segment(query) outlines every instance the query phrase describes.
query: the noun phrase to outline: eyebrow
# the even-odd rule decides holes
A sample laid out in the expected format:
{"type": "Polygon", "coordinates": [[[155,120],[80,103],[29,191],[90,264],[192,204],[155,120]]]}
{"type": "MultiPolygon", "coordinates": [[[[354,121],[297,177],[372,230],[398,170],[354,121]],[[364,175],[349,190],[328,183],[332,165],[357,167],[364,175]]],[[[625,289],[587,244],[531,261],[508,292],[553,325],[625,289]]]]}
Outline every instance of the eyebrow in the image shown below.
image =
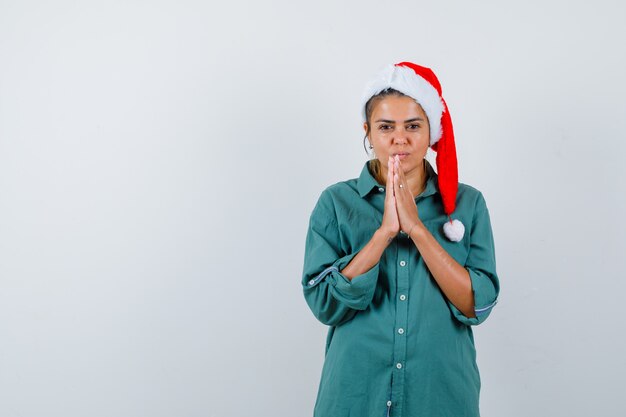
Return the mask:
{"type": "MultiPolygon", "coordinates": [[[[420,117],[415,117],[417,118],[408,119],[404,121],[404,123],[408,123],[418,121],[424,122],[424,119],[420,117]]],[[[392,124],[396,123],[396,122],[392,120],[380,119],[378,120],[376,120],[375,123],[388,123],[392,124]]]]}

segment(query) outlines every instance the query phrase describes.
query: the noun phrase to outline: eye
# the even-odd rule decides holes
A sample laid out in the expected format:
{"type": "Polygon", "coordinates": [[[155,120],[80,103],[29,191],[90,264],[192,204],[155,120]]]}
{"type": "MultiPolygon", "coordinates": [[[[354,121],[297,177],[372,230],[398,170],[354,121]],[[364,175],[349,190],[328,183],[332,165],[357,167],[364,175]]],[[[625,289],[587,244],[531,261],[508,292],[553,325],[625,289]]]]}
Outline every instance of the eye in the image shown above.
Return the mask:
{"type": "Polygon", "coordinates": [[[412,130],[414,131],[419,129],[420,127],[420,125],[418,124],[411,124],[406,126],[407,130],[412,130]]]}
{"type": "Polygon", "coordinates": [[[392,126],[389,124],[382,124],[378,126],[378,129],[382,131],[387,131],[392,129],[392,126]]]}

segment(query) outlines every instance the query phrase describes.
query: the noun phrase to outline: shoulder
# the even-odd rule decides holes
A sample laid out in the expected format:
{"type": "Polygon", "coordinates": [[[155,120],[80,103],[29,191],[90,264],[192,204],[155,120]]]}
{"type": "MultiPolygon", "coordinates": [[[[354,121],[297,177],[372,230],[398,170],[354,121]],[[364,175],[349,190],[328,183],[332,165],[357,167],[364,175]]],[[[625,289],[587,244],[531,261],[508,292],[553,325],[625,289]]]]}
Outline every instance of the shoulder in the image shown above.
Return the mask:
{"type": "Polygon", "coordinates": [[[353,195],[358,194],[357,185],[358,178],[353,178],[343,181],[337,182],[327,187],[322,191],[321,196],[331,199],[335,199],[353,195]]]}
{"type": "Polygon", "coordinates": [[[357,186],[357,178],[353,178],[346,180],[337,182],[330,185],[323,189],[320,194],[317,202],[313,211],[313,215],[321,212],[327,215],[327,214],[334,213],[336,218],[337,210],[347,205],[352,200],[359,197],[357,186]]]}
{"type": "Polygon", "coordinates": [[[468,184],[459,182],[458,184],[457,197],[457,207],[462,209],[466,209],[470,210],[474,212],[479,212],[487,209],[486,202],[483,193],[475,187],[468,184]]]}

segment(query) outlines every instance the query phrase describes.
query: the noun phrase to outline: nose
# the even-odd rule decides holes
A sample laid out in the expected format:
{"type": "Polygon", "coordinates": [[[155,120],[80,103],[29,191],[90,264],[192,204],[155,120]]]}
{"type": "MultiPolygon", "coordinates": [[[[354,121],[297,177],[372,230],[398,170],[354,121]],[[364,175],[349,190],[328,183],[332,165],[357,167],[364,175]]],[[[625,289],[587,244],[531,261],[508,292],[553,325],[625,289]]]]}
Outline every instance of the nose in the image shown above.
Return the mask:
{"type": "Polygon", "coordinates": [[[396,144],[401,145],[407,144],[408,140],[407,138],[402,131],[400,131],[396,133],[393,138],[393,142],[396,144]]]}

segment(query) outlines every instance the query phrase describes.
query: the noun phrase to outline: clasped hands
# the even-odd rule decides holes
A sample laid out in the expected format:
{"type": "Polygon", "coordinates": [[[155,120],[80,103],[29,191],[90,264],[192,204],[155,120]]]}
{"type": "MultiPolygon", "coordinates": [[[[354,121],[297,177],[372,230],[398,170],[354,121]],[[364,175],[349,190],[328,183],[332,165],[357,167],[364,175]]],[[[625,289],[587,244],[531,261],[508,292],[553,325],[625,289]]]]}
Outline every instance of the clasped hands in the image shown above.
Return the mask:
{"type": "Polygon", "coordinates": [[[393,157],[389,156],[387,163],[387,169],[386,194],[385,198],[383,219],[380,229],[390,237],[395,237],[400,230],[410,235],[413,229],[417,226],[424,226],[419,218],[416,204],[406,179],[398,156],[393,157]]]}

